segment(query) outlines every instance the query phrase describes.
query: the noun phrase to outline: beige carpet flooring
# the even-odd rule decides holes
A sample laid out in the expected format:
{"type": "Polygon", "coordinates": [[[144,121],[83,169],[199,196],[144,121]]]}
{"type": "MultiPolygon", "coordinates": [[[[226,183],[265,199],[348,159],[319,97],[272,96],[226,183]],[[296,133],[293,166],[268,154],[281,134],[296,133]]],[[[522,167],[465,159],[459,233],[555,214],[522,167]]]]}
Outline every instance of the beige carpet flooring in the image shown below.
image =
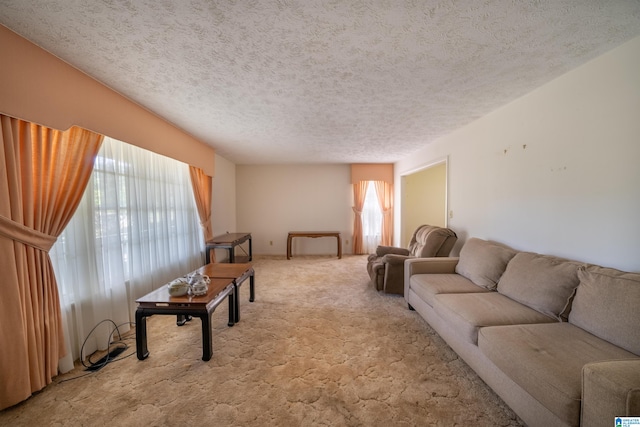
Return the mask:
{"type": "Polygon", "coordinates": [[[131,340],[124,358],[88,375],[80,368],[55,378],[52,384],[26,401],[0,413],[0,425],[47,426],[181,426],[521,426],[521,421],[455,354],[416,312],[409,311],[403,298],[377,293],[368,282],[365,256],[346,256],[342,259],[320,256],[316,257],[258,257],[254,261],[256,276],[256,302],[248,303],[249,283],[241,286],[241,322],[228,328],[226,302],[213,315],[213,358],[207,362],[202,361],[200,320],[195,319],[182,327],[175,326],[175,316],[154,316],[148,319],[150,358],[139,362],[135,356],[135,340],[131,340]]]}

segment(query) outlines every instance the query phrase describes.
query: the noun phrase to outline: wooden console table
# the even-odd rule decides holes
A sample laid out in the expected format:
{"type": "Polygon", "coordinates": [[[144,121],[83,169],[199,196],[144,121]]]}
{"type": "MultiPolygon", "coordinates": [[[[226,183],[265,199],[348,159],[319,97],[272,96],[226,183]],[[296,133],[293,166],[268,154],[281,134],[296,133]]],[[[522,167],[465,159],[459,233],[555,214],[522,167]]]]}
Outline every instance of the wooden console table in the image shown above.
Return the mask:
{"type": "Polygon", "coordinates": [[[337,255],[340,260],[342,257],[342,248],[340,232],[332,231],[296,231],[294,232],[289,232],[287,242],[287,259],[291,259],[292,253],[292,241],[294,237],[307,237],[311,238],[326,237],[336,237],[337,241],[337,255]]]}
{"type": "Polygon", "coordinates": [[[227,249],[229,256],[229,262],[232,263],[236,262],[235,251],[235,247],[247,241],[249,248],[248,257],[243,257],[241,261],[252,261],[252,240],[251,233],[239,232],[234,233],[228,233],[214,237],[214,238],[206,242],[206,252],[205,257],[206,261],[205,264],[210,264],[210,251],[217,248],[220,249],[227,249]]]}

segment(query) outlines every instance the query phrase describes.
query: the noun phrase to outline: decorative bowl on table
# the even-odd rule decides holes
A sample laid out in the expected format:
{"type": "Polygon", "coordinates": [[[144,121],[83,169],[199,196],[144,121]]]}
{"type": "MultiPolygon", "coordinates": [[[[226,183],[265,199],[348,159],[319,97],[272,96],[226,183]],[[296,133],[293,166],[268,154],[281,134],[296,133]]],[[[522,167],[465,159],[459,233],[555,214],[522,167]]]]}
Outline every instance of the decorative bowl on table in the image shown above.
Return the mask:
{"type": "Polygon", "coordinates": [[[175,297],[187,295],[189,291],[190,287],[189,283],[186,278],[178,278],[169,283],[168,287],[168,291],[170,295],[175,297]]]}
{"type": "Polygon", "coordinates": [[[206,295],[208,291],[208,286],[210,282],[210,278],[208,276],[197,273],[189,277],[190,295],[197,296],[206,295]]]}
{"type": "Polygon", "coordinates": [[[208,283],[204,281],[200,281],[195,284],[191,285],[191,295],[194,296],[199,296],[206,295],[208,291],[208,283]]]}

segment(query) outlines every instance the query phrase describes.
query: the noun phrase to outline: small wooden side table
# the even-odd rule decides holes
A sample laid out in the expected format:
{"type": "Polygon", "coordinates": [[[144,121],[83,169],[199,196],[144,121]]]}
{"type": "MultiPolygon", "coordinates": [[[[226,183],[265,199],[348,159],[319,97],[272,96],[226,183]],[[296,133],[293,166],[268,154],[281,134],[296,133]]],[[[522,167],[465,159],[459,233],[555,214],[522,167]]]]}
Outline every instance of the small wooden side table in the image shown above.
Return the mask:
{"type": "Polygon", "coordinates": [[[248,257],[242,257],[239,262],[247,262],[252,260],[252,238],[251,233],[241,232],[237,232],[233,233],[228,233],[214,237],[214,238],[206,242],[206,252],[205,257],[206,261],[205,264],[209,264],[211,260],[210,257],[210,251],[217,248],[220,249],[227,249],[229,256],[229,262],[232,263],[236,262],[235,251],[235,247],[247,241],[248,241],[248,257]]]}

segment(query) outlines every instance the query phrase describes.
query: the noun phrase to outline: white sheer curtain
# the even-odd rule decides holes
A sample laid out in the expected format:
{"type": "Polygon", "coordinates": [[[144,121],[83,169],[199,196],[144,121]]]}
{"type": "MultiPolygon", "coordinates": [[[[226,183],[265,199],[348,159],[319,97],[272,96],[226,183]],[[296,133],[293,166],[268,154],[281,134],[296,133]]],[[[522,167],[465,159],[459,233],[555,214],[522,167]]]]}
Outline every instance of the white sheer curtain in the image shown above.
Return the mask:
{"type": "Polygon", "coordinates": [[[382,214],[379,203],[377,198],[375,186],[372,181],[369,181],[367,187],[363,209],[362,217],[363,237],[363,248],[366,253],[375,253],[377,247],[380,243],[382,230],[382,214]]]}
{"type": "MultiPolygon", "coordinates": [[[[121,332],[129,329],[128,322],[134,322],[136,299],[177,277],[202,266],[204,244],[189,176],[188,165],[116,140],[105,138],[95,163],[95,168],[79,208],[50,253],[59,286],[68,356],[60,362],[60,371],[65,372],[73,368],[73,361],[80,357],[80,349],[91,330],[103,320],[110,320],[118,325],[125,324],[121,332]]],[[[113,325],[105,324],[86,344],[83,357],[98,349],[106,349],[113,325]]]]}

